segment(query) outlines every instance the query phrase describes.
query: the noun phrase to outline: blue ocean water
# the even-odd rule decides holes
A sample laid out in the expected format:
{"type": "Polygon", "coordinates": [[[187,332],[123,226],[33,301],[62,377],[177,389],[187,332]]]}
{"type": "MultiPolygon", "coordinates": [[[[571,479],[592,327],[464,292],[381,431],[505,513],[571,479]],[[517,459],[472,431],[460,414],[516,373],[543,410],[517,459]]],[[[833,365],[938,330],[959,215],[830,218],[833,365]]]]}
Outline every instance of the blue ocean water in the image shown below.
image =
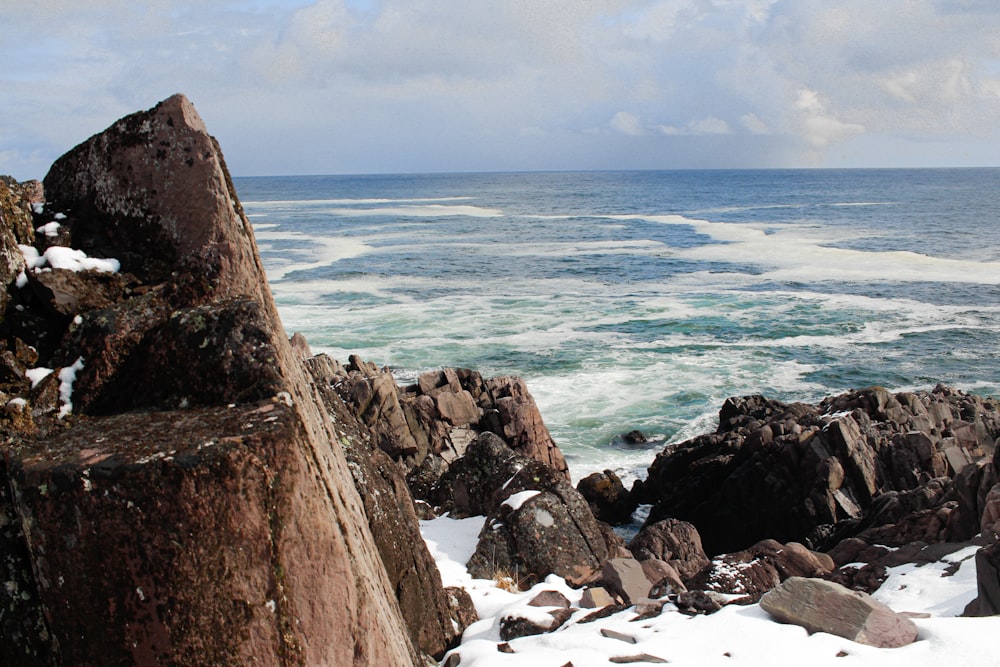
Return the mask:
{"type": "Polygon", "coordinates": [[[236,178],[235,184],[251,221],[286,330],[303,332],[314,349],[344,360],[352,353],[392,368],[403,383],[427,369],[456,365],[525,378],[576,479],[605,467],[629,477],[640,476],[664,441],[677,441],[714,428],[719,407],[728,396],[761,393],[784,400],[814,400],[843,390],[878,384],[894,389],[928,389],[940,382],[995,396],[1000,390],[1000,169],[940,170],[792,170],[447,174],[236,178]],[[628,446],[616,436],[636,428],[655,439],[645,447],[628,446]]]}

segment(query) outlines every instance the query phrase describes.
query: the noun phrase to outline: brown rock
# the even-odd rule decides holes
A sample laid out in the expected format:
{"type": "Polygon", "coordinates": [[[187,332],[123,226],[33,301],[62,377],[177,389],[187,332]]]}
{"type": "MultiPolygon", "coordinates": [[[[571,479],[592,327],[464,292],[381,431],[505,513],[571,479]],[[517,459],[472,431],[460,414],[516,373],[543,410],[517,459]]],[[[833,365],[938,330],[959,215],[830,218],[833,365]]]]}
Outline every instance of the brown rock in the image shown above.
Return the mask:
{"type": "Polygon", "coordinates": [[[609,559],[604,563],[602,571],[602,579],[605,587],[614,594],[619,596],[628,604],[633,604],[639,600],[648,597],[653,584],[647,576],[643,566],[639,561],[632,559],[609,559]]]}
{"type": "Polygon", "coordinates": [[[761,599],[761,607],[780,622],[796,624],[806,628],[810,632],[825,632],[879,648],[892,648],[907,645],[916,640],[918,632],[912,620],[895,612],[866,594],[849,590],[838,584],[823,580],[794,577],[787,580],[761,599]]]}
{"type": "Polygon", "coordinates": [[[603,587],[588,587],[582,595],[580,605],[584,608],[601,608],[617,604],[617,600],[603,587]]]}
{"type": "Polygon", "coordinates": [[[690,523],[674,519],[666,519],[643,527],[629,544],[629,549],[639,561],[653,558],[665,561],[675,568],[683,581],[692,578],[709,565],[710,561],[703,549],[697,529],[690,523]]]}
{"type": "Polygon", "coordinates": [[[485,384],[487,389],[494,398],[496,408],[499,413],[502,434],[511,447],[520,454],[539,461],[568,477],[568,468],[561,452],[552,440],[535,403],[522,379],[517,377],[506,376],[488,379],[485,384]]]}
{"type": "Polygon", "coordinates": [[[9,464],[0,485],[13,491],[8,506],[29,530],[24,537],[41,608],[48,624],[45,634],[3,638],[0,644],[57,646],[62,664],[413,664],[415,655],[341,449],[329,445],[342,437],[310,384],[279,323],[248,225],[217,147],[186,98],[177,95],[150,111],[131,116],[62,157],[48,174],[46,190],[55,207],[68,209],[72,240],[93,257],[117,257],[142,285],[106,309],[80,312],[82,321],[60,343],[54,357],[73,360],[89,353],[73,388],[74,416],[60,420],[40,405],[46,381],[29,395],[38,436],[11,433],[2,455],[9,464]],[[134,412],[91,416],[123,407],[137,408],[134,412]],[[149,370],[138,380],[126,371],[149,370]]]}

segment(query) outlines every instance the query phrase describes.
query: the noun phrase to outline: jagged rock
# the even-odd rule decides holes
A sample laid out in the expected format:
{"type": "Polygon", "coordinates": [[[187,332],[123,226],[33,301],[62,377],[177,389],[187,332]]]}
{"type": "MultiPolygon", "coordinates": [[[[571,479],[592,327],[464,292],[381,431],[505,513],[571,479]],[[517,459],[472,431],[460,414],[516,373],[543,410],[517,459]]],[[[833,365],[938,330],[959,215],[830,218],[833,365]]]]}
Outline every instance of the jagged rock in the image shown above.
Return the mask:
{"type": "Polygon", "coordinates": [[[864,593],[849,590],[838,584],[823,580],[794,577],[787,580],[761,599],[761,607],[780,622],[796,624],[806,628],[810,632],[825,632],[861,643],[880,648],[894,648],[909,644],[916,640],[918,632],[912,620],[893,611],[864,593]]]}
{"type": "MultiPolygon", "coordinates": [[[[918,490],[933,478],[967,476],[966,462],[977,462],[976,470],[995,450],[994,444],[1000,432],[1000,412],[997,402],[940,386],[931,392],[892,394],[883,388],[875,387],[826,399],[818,405],[785,404],[758,396],[729,400],[722,406],[718,431],[666,448],[649,468],[647,480],[634,490],[638,502],[653,504],[648,523],[672,516],[697,525],[708,554],[732,552],[765,538],[823,546],[882,524],[877,521],[900,521],[900,515],[878,504],[883,494],[895,492],[916,502],[918,490]]],[[[978,523],[987,488],[979,476],[948,497],[937,499],[931,510],[946,502],[956,502],[959,511],[939,535],[939,539],[964,540],[978,523]]]]}
{"type": "Polygon", "coordinates": [[[86,359],[72,386],[51,375],[22,396],[37,426],[34,433],[5,431],[3,487],[12,490],[2,512],[15,516],[28,533],[12,549],[23,548],[32,567],[13,575],[35,581],[39,600],[17,629],[2,623],[2,646],[57,651],[60,664],[174,663],[179,664],[412,664],[417,660],[342,452],[331,445],[341,437],[309,383],[281,327],[258,257],[251,228],[241,210],[219,150],[188,100],[177,95],[149,111],[127,117],[59,159],[46,178],[47,212],[64,211],[69,241],[93,257],[116,257],[132,275],[120,301],[46,329],[44,312],[24,312],[24,321],[39,317],[40,326],[4,327],[38,350],[41,361],[86,359]],[[63,384],[73,402],[73,415],[61,418],[53,406],[65,406],[63,384]],[[33,332],[53,335],[51,342],[25,337],[33,332]],[[30,625],[41,616],[45,629],[30,625]],[[139,379],[125,371],[149,372],[139,379]]]}
{"type": "Polygon", "coordinates": [[[605,470],[588,475],[578,483],[577,489],[587,501],[596,517],[600,520],[613,525],[620,525],[630,522],[634,507],[629,494],[617,474],[610,470],[605,470]]]}
{"type": "Polygon", "coordinates": [[[444,653],[457,644],[469,623],[478,619],[468,595],[443,588],[441,577],[421,535],[412,497],[403,474],[404,469],[377,446],[378,426],[371,430],[364,416],[351,411],[331,385],[340,366],[324,355],[304,361],[328,411],[346,429],[351,437],[342,439],[341,443],[372,534],[414,644],[424,653],[440,660],[444,653]]]}
{"type": "MultiPolygon", "coordinates": [[[[335,384],[347,403],[354,406],[369,427],[375,430],[379,446],[396,460],[403,461],[411,469],[423,466],[428,457],[440,458],[447,464],[463,456],[467,447],[481,432],[494,432],[517,453],[539,461],[551,467],[568,479],[568,473],[564,458],[545,427],[535,403],[522,380],[515,377],[483,378],[478,372],[467,369],[446,368],[421,374],[416,384],[399,388],[388,369],[381,369],[352,355],[349,364],[338,377],[335,384]]],[[[413,488],[415,497],[430,501],[429,488],[422,485],[413,488]]],[[[439,464],[431,463],[431,469],[440,468],[439,464]]]]}
{"type": "Polygon", "coordinates": [[[668,562],[675,569],[683,580],[688,580],[695,576],[711,562],[702,548],[701,539],[696,528],[690,523],[674,519],[666,519],[643,527],[627,546],[637,560],[656,559],[668,562]]]}

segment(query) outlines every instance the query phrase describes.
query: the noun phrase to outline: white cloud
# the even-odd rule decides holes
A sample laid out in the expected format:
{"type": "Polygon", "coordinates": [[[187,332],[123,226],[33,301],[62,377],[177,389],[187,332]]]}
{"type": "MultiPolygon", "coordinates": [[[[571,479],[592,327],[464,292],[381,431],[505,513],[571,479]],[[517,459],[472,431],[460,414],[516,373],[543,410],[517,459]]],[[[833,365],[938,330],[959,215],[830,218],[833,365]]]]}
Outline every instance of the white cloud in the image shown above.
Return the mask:
{"type": "Polygon", "coordinates": [[[630,136],[640,136],[646,133],[642,125],[639,117],[631,113],[623,111],[619,111],[611,119],[610,124],[612,128],[621,133],[630,136]]]}
{"type": "Polygon", "coordinates": [[[0,107],[0,171],[37,169],[39,154],[51,159],[120,116],[182,90],[190,96],[222,142],[235,172],[264,173],[275,168],[331,171],[412,169],[489,168],[491,164],[572,167],[578,163],[627,168],[638,153],[629,137],[648,136],[651,155],[681,167],[687,157],[703,165],[708,150],[722,167],[737,154],[728,143],[754,138],[754,153],[766,160],[777,155],[790,166],[814,162],[848,142],[898,146],[990,141],[1000,156],[1000,39],[1000,5],[983,0],[839,0],[614,0],[526,2],[296,0],[278,1],[107,0],[83,3],[66,0],[5,6],[0,32],[4,102],[0,107]],[[685,136],[668,151],[653,151],[664,136],[685,136]]]}

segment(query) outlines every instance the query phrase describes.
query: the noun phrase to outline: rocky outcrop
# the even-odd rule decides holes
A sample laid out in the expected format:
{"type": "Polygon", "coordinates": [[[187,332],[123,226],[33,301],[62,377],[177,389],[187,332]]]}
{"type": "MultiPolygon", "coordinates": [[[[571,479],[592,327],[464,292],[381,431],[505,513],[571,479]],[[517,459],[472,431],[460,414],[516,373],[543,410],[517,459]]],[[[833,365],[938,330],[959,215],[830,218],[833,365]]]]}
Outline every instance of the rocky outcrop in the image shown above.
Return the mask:
{"type": "Polygon", "coordinates": [[[457,644],[467,626],[478,619],[470,597],[443,588],[439,572],[421,536],[413,500],[404,476],[405,467],[391,459],[378,445],[378,421],[374,430],[343,399],[334,386],[343,376],[341,365],[324,355],[307,358],[305,363],[329,413],[343,426],[345,435],[341,442],[355,486],[362,500],[366,517],[413,642],[420,651],[437,659],[457,644]]]}
{"type": "Polygon", "coordinates": [[[788,580],[762,598],[761,607],[779,621],[799,625],[811,632],[825,632],[861,643],[880,648],[896,648],[912,643],[917,639],[918,631],[912,620],[894,611],[864,593],[849,590],[835,583],[823,580],[795,577],[788,580]]]}
{"type": "MultiPolygon", "coordinates": [[[[416,656],[340,444],[350,433],[331,419],[282,330],[258,258],[251,228],[241,209],[220,152],[189,101],[176,95],[149,111],[129,116],[59,159],[45,179],[45,216],[61,216],[56,236],[36,235],[40,255],[52,242],[64,250],[46,255],[89,259],[75,268],[100,267],[55,281],[31,271],[6,312],[1,333],[20,366],[8,364],[8,403],[4,422],[3,517],[15,517],[3,540],[13,540],[13,557],[4,561],[25,601],[18,624],[2,623],[5,664],[92,664],[413,664],[416,656]],[[22,370],[28,361],[57,368],[33,387],[22,370]],[[112,272],[112,258],[121,269],[118,279],[97,275],[112,272]]],[[[0,602],[7,609],[14,591],[3,586],[0,602]]]]}
{"type": "Polygon", "coordinates": [[[613,525],[621,525],[631,522],[633,507],[630,496],[617,474],[610,470],[605,470],[601,472],[595,472],[582,479],[577,485],[577,489],[587,501],[596,517],[600,520],[613,525]]]}
{"type": "Polygon", "coordinates": [[[686,520],[697,526],[708,554],[737,551],[761,540],[796,541],[816,547],[833,544],[846,537],[906,521],[915,522],[911,531],[898,537],[906,542],[918,531],[925,537],[955,541],[968,539],[978,531],[986,496],[996,480],[986,462],[1000,433],[1000,409],[996,402],[940,386],[931,392],[893,394],[877,387],[826,399],[818,405],[786,404],[758,396],[727,400],[721,410],[718,431],[666,448],[650,466],[647,480],[636,488],[632,501],[654,504],[648,522],[670,517],[686,520]]]}
{"type": "MultiPolygon", "coordinates": [[[[476,370],[448,368],[420,374],[417,384],[399,388],[390,371],[352,355],[346,368],[340,367],[333,381],[344,400],[372,431],[378,446],[394,459],[406,463],[408,468],[420,467],[425,475],[431,469],[443,471],[449,463],[462,456],[470,442],[480,433],[493,432],[518,454],[539,461],[560,473],[568,480],[567,465],[561,452],[552,439],[523,380],[511,376],[484,378],[476,370]]],[[[432,487],[434,479],[417,488],[432,487]]]]}

